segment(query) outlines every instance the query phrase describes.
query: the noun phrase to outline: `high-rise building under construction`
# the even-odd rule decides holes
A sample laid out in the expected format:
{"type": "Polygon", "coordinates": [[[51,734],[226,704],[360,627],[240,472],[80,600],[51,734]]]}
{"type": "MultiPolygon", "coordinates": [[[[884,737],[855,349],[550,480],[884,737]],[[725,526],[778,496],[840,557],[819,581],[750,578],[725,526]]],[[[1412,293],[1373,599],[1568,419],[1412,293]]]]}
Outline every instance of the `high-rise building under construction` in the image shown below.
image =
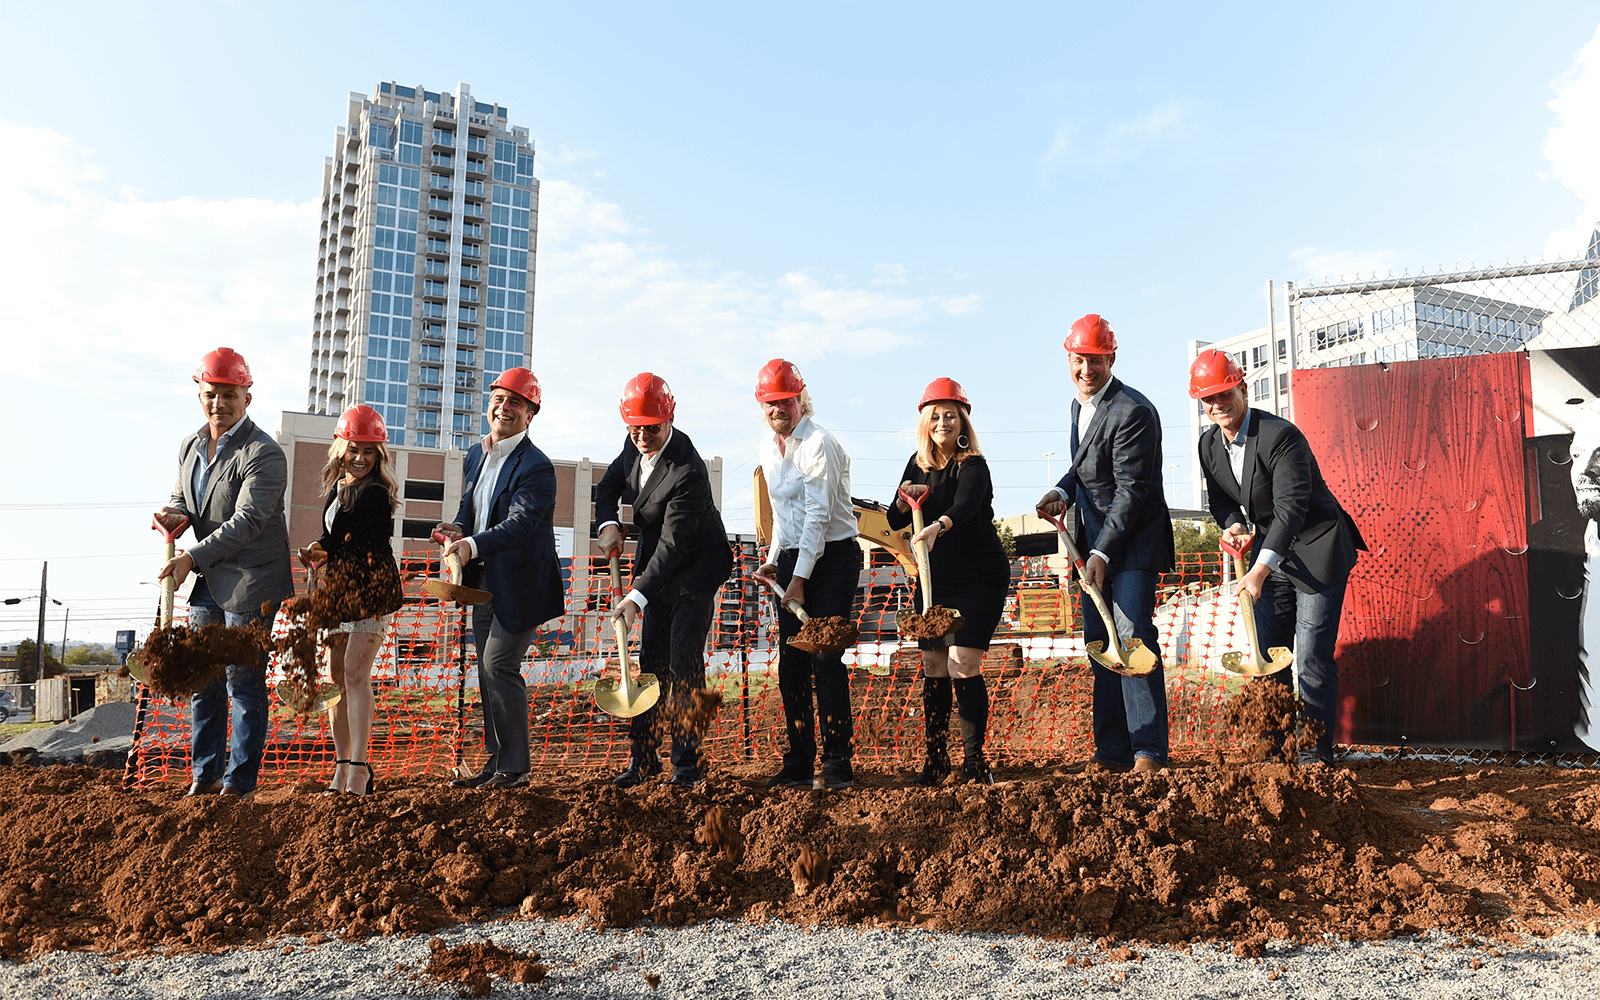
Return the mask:
{"type": "Polygon", "coordinates": [[[508,367],[530,366],[539,182],[533,175],[534,148],[526,128],[510,126],[506,107],[477,101],[463,83],[452,94],[384,81],[371,96],[351,93],[346,124],[337,129],[334,155],[325,160],[308,406],[312,413],[337,414],[350,405],[366,402],[383,412],[393,443],[412,447],[467,448],[486,430],[486,386],[508,367]]]}

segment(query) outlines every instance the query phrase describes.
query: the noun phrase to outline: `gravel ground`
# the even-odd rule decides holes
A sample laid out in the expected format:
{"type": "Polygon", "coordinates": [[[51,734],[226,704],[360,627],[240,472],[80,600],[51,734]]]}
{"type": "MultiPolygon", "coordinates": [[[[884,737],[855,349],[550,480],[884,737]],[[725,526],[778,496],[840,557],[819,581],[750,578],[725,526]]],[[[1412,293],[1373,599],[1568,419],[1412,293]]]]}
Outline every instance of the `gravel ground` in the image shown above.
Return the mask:
{"type": "MultiPolygon", "coordinates": [[[[462,928],[439,935],[451,946],[488,939],[505,948],[540,953],[550,972],[544,983],[524,985],[495,979],[493,995],[571,997],[792,997],[825,998],[998,996],[1013,997],[1087,996],[1126,990],[1148,998],[1412,998],[1594,997],[1600,977],[1600,936],[1570,933],[1511,949],[1470,945],[1438,935],[1385,942],[1306,947],[1273,945],[1261,959],[1244,959],[1216,947],[1138,948],[1139,959],[1118,962],[1088,941],[1057,943],[1010,936],[713,923],[678,929],[644,928],[597,932],[578,922],[515,921],[462,928]],[[660,976],[654,990],[645,975],[660,976]]],[[[122,998],[313,998],[458,997],[460,989],[418,975],[428,962],[428,936],[328,943],[306,949],[301,939],[279,939],[272,947],[215,954],[128,959],[82,952],[49,954],[24,965],[0,961],[0,994],[12,1000],[65,997],[122,998]]]]}

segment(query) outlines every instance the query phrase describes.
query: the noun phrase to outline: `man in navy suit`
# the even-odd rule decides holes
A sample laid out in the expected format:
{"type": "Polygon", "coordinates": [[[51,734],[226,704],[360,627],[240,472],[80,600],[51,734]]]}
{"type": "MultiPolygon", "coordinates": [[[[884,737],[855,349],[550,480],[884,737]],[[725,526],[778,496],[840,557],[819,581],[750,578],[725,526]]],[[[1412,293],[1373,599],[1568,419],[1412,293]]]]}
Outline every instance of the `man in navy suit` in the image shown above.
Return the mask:
{"type": "MultiPolygon", "coordinates": [[[[179,457],[180,471],[168,505],[155,515],[170,532],[187,519],[197,541],[161,568],[158,579],[172,578],[178,587],[192,571],[199,575],[189,597],[191,628],[218,623],[237,628],[264,621],[267,634],[280,602],[293,592],[284,506],[288,464],[281,447],[246,415],[253,379],[244,357],[224,346],[206,354],[194,375],[207,424],[182,442],[179,457]]],[[[265,649],[257,662],[228,665],[225,678],[192,695],[192,780],[187,795],[215,793],[247,799],[255,794],[268,726],[265,649]]]]}
{"type": "Polygon", "coordinates": [[[1296,649],[1295,671],[1283,670],[1269,676],[1286,685],[1297,671],[1306,715],[1324,726],[1315,751],[1302,750],[1300,761],[1333,763],[1332,746],[1338,679],[1334,656],[1347,580],[1365,544],[1355,524],[1325,484],[1306,437],[1292,422],[1248,405],[1242,369],[1224,351],[1202,350],[1190,368],[1190,397],[1201,401],[1213,426],[1202,433],[1198,447],[1211,514],[1230,540],[1238,542],[1257,534],[1252,566],[1239,583],[1253,598],[1259,642],[1264,649],[1279,646],[1296,649]]]}
{"type": "Polygon", "coordinates": [[[487,760],[479,775],[452,780],[452,786],[467,788],[513,788],[527,785],[530,766],[528,701],[520,663],[540,625],[565,613],[564,593],[554,539],[553,518],[557,489],[553,464],[528,438],[529,423],[540,407],[541,390],[532,372],[517,366],[505,372],[491,385],[488,412],[489,434],[469,451],[464,464],[464,489],[456,523],[440,523],[439,530],[453,539],[443,555],[455,555],[465,563],[464,584],[492,592],[493,601],[472,609],[487,760]]]}
{"type": "MultiPolygon", "coordinates": [[[[1109,599],[1119,637],[1137,637],[1159,657],[1158,634],[1152,618],[1160,575],[1175,565],[1174,538],[1162,480],[1161,422],[1152,402],[1111,375],[1118,345],[1110,324],[1095,313],[1076,320],[1064,344],[1077,397],[1072,403],[1072,460],[1067,474],[1037,504],[1039,511],[1059,517],[1070,504],[1076,511],[1073,529],[1078,550],[1090,552],[1083,576],[1109,599]]],[[[1094,663],[1094,756],[1083,768],[1092,771],[1154,771],[1164,768],[1170,747],[1163,665],[1141,677],[1125,677],[1094,663]]],[[[1079,595],[1086,642],[1107,640],[1106,625],[1085,595],[1079,595]]]]}
{"type": "MultiPolygon", "coordinates": [[[[618,457],[612,462],[594,492],[599,548],[608,555],[619,550],[625,538],[618,507],[629,504],[638,535],[631,589],[612,611],[628,631],[642,610],[640,670],[665,680],[666,689],[660,705],[671,718],[673,775],[669,784],[691,788],[703,781],[696,736],[685,729],[682,718],[691,690],[705,687],[705,645],[715,611],[717,594],[732,570],[732,551],[713,496],[706,466],[687,435],[674,428],[675,401],[665,381],[647,371],[628,381],[618,408],[630,432],[618,457]]],[[[629,767],[614,780],[619,787],[632,787],[663,771],[654,731],[658,710],[654,708],[631,719],[629,767]]]]}

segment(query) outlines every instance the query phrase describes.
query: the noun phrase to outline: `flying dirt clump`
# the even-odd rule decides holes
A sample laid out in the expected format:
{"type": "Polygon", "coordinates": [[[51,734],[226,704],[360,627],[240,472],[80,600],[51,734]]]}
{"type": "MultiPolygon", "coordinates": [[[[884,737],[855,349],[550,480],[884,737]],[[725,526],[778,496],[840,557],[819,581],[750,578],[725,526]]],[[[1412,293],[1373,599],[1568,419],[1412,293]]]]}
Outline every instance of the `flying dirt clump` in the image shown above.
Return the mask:
{"type": "Polygon", "coordinates": [[[1266,761],[1278,755],[1281,749],[1287,760],[1295,761],[1300,751],[1315,751],[1323,727],[1320,722],[1302,716],[1303,706],[1290,686],[1268,679],[1257,679],[1247,684],[1226,703],[1223,718],[1227,726],[1237,729],[1245,741],[1247,758],[1253,761],[1266,761]]]}
{"type": "Polygon", "coordinates": [[[791,868],[796,895],[803,896],[827,883],[832,878],[832,862],[826,850],[815,850],[809,845],[803,845],[791,868]]]}
{"type": "Polygon", "coordinates": [[[171,625],[156,629],[148,638],[140,655],[149,688],[165,698],[183,698],[194,692],[203,690],[219,680],[229,664],[248,664],[258,662],[268,641],[265,630],[257,626],[235,627],[214,624],[198,627],[171,625]]]}
{"type": "Polygon", "coordinates": [[[745,851],[745,844],[743,836],[729,811],[721,805],[714,805],[707,811],[695,836],[696,841],[715,850],[719,850],[736,866],[742,861],[745,851]]]}

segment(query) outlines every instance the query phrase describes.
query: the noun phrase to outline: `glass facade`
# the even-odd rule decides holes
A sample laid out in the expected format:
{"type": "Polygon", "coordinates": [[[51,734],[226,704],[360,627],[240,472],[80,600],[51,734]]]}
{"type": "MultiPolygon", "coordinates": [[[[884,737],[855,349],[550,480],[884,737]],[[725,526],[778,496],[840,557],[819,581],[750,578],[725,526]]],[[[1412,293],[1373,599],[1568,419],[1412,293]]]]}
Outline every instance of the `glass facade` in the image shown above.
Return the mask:
{"type": "Polygon", "coordinates": [[[395,443],[426,447],[468,447],[487,431],[482,388],[508,368],[528,364],[533,262],[537,230],[538,181],[533,177],[534,151],[526,130],[509,126],[497,104],[486,114],[456,113],[483,104],[470,102],[465,84],[453,95],[390,83],[378,86],[371,98],[352,100],[349,125],[341,129],[324,174],[324,216],[310,386],[310,410],[334,415],[355,402],[365,402],[382,411],[395,443]]]}

